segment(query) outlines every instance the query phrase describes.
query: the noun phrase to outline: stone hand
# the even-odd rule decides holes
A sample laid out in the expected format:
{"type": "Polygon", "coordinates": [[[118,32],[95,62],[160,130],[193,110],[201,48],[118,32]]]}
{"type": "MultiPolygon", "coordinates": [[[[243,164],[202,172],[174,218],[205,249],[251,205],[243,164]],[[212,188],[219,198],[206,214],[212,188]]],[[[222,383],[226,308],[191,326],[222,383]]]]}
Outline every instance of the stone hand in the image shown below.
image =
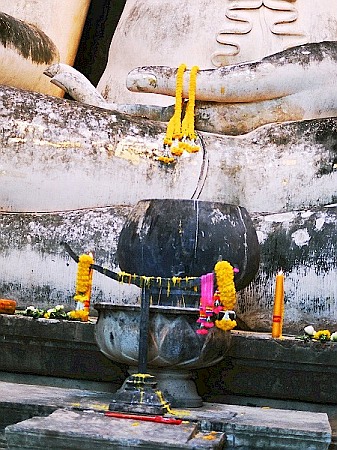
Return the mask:
{"type": "MultiPolygon", "coordinates": [[[[337,115],[337,93],[335,78],[337,63],[337,42],[322,42],[300,45],[266,57],[258,61],[213,69],[200,70],[197,77],[196,100],[196,128],[200,130],[233,134],[241,134],[252,130],[259,126],[267,123],[328,117],[337,115]]],[[[135,68],[127,76],[127,88],[132,91],[155,93],[175,96],[176,68],[155,66],[135,68]]],[[[183,97],[188,98],[189,71],[187,71],[184,80],[183,97]]]]}

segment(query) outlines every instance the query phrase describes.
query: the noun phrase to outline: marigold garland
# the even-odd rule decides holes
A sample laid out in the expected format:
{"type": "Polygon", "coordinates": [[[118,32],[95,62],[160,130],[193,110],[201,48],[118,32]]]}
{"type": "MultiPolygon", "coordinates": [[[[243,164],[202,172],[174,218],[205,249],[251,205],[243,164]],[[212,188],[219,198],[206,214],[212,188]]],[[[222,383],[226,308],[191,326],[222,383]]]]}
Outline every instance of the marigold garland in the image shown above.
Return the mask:
{"type": "MultiPolygon", "coordinates": [[[[183,77],[186,70],[186,64],[181,64],[177,71],[175,104],[174,113],[168,124],[166,134],[164,140],[164,148],[169,147],[173,156],[181,156],[184,151],[192,153],[199,151],[200,147],[195,144],[196,137],[194,126],[194,122],[196,81],[196,77],[199,70],[198,66],[193,66],[190,72],[190,78],[187,104],[184,118],[182,122],[183,87],[183,77]]],[[[174,158],[166,154],[157,158],[160,161],[169,164],[175,161],[174,158]]]]}
{"type": "Polygon", "coordinates": [[[216,326],[224,331],[229,331],[236,327],[237,326],[237,322],[234,320],[229,319],[231,318],[224,318],[220,320],[216,320],[215,323],[216,326]]]}
{"type": "Polygon", "coordinates": [[[195,144],[196,136],[194,127],[195,115],[194,117],[195,109],[195,103],[196,81],[196,77],[199,70],[198,66],[193,66],[190,73],[189,98],[186,108],[185,116],[182,123],[182,140],[179,144],[180,148],[188,152],[193,153],[200,151],[200,147],[195,144]]]}
{"type": "Polygon", "coordinates": [[[214,268],[214,273],[212,273],[201,276],[200,314],[197,322],[201,326],[196,332],[201,335],[206,334],[214,325],[224,331],[228,331],[237,326],[237,322],[234,320],[235,316],[234,308],[236,301],[236,294],[234,280],[234,273],[240,271],[236,268],[233,268],[228,261],[219,261],[214,268]],[[213,292],[214,283],[213,278],[215,273],[217,285],[217,291],[213,292]]]}
{"type": "Polygon", "coordinates": [[[95,262],[91,254],[83,254],[79,256],[77,272],[76,283],[76,287],[74,299],[75,300],[83,303],[90,300],[90,296],[92,284],[92,272],[90,266],[95,262]]]}
{"type": "Polygon", "coordinates": [[[69,319],[73,320],[77,320],[84,321],[84,322],[88,321],[89,314],[89,310],[85,309],[80,309],[78,310],[74,310],[69,312],[68,315],[69,319]]]}
{"type": "Polygon", "coordinates": [[[232,329],[237,326],[237,322],[229,318],[227,311],[232,311],[235,305],[236,301],[236,293],[234,281],[234,269],[231,264],[227,261],[218,261],[215,266],[214,269],[216,276],[218,291],[218,298],[225,311],[224,316],[221,320],[216,320],[215,325],[222,330],[227,331],[232,329]]]}
{"type": "Polygon", "coordinates": [[[69,314],[72,319],[77,319],[83,321],[88,321],[90,304],[90,300],[92,287],[92,279],[93,271],[91,266],[94,262],[93,256],[90,252],[89,254],[83,254],[79,256],[78,267],[77,272],[76,283],[76,287],[74,299],[77,303],[75,310],[70,312],[69,314]]]}
{"type": "Polygon", "coordinates": [[[225,310],[233,310],[236,303],[236,293],[234,281],[234,269],[228,261],[220,261],[216,263],[214,270],[215,271],[217,283],[219,294],[219,299],[221,303],[225,310]]]}
{"type": "Polygon", "coordinates": [[[186,69],[186,64],[181,64],[177,70],[176,85],[176,89],[175,104],[174,113],[168,124],[165,138],[164,139],[164,145],[171,146],[173,143],[173,139],[179,139],[182,137],[181,130],[182,100],[183,101],[182,97],[183,87],[183,76],[186,69]]]}

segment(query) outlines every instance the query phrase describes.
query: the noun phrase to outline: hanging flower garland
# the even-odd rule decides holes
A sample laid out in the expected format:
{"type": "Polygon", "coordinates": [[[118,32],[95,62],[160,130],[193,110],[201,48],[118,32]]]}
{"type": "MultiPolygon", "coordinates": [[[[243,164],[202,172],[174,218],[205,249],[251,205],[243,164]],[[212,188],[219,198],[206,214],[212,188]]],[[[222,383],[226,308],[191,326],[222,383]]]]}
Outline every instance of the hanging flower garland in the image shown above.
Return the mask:
{"type": "Polygon", "coordinates": [[[236,293],[234,281],[234,273],[238,272],[238,268],[233,268],[231,264],[227,261],[219,261],[214,268],[214,273],[209,274],[201,276],[201,285],[200,308],[199,317],[197,323],[201,324],[196,334],[206,334],[214,325],[224,331],[228,331],[234,328],[237,324],[235,317],[234,307],[236,303],[236,293]],[[217,285],[217,289],[214,294],[214,274],[217,285]]]}
{"type": "Polygon", "coordinates": [[[168,163],[172,163],[176,159],[173,157],[181,156],[184,151],[192,153],[199,151],[200,147],[195,142],[197,137],[195,133],[194,124],[195,101],[196,81],[196,77],[199,70],[198,66],[193,66],[190,72],[190,78],[188,95],[189,99],[186,108],[184,119],[182,120],[183,90],[183,77],[186,70],[186,64],[181,64],[177,70],[175,104],[174,113],[168,124],[166,134],[164,140],[164,150],[170,149],[172,157],[166,153],[158,158],[161,162],[168,163]]]}
{"type": "Polygon", "coordinates": [[[219,299],[224,311],[223,316],[220,320],[215,320],[215,325],[222,330],[227,331],[232,329],[237,326],[237,322],[230,317],[232,311],[236,303],[236,293],[234,281],[234,274],[235,270],[232,266],[228,261],[220,261],[216,263],[214,270],[215,270],[217,283],[219,299]]]}
{"type": "Polygon", "coordinates": [[[91,269],[90,267],[94,262],[93,256],[90,254],[81,254],[79,258],[77,270],[76,285],[74,300],[83,303],[90,300],[90,296],[92,284],[91,269]]]}
{"type": "Polygon", "coordinates": [[[182,138],[179,144],[179,148],[186,151],[190,153],[194,153],[200,151],[200,146],[196,145],[195,141],[197,137],[195,133],[194,125],[195,119],[195,104],[196,82],[196,77],[199,70],[198,66],[193,66],[190,73],[189,96],[188,102],[186,107],[185,116],[182,123],[182,138]]]}
{"type": "Polygon", "coordinates": [[[199,318],[196,322],[200,324],[200,329],[196,330],[198,334],[207,334],[210,328],[214,327],[214,324],[211,319],[214,313],[214,301],[213,296],[214,276],[213,272],[202,276],[201,277],[201,281],[200,306],[199,310],[200,310],[199,318]]]}
{"type": "Polygon", "coordinates": [[[234,269],[231,264],[227,261],[220,261],[216,263],[214,268],[219,294],[219,298],[222,305],[226,310],[231,310],[234,308],[236,301],[236,292],[234,282],[234,269]]]}
{"type": "Polygon", "coordinates": [[[92,286],[92,278],[93,272],[91,266],[94,262],[93,256],[90,252],[89,254],[83,254],[79,256],[76,280],[76,286],[74,299],[77,303],[75,311],[71,311],[69,315],[72,319],[76,319],[84,321],[88,321],[89,313],[90,301],[92,286]]]}
{"type": "Polygon", "coordinates": [[[176,85],[176,89],[175,104],[174,113],[168,124],[165,138],[164,139],[164,145],[171,147],[176,140],[175,144],[178,148],[178,141],[182,138],[181,126],[182,106],[183,100],[182,96],[183,90],[183,76],[186,69],[186,64],[181,64],[177,70],[176,85]]]}

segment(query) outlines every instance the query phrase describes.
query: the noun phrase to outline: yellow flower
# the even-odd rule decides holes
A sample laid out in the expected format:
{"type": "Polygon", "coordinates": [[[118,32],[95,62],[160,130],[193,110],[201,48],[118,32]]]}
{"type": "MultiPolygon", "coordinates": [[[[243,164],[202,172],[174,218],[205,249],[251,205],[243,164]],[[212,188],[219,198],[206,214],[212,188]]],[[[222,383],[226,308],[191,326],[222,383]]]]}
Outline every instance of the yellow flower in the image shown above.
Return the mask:
{"type": "Polygon", "coordinates": [[[179,145],[172,145],[171,147],[171,151],[172,155],[177,156],[181,156],[183,152],[184,149],[182,147],[180,142],[179,145]]]}
{"type": "Polygon", "coordinates": [[[176,85],[176,93],[175,106],[174,113],[168,124],[167,129],[166,135],[164,139],[164,144],[169,146],[173,145],[172,144],[173,139],[181,139],[181,125],[182,103],[183,81],[183,76],[186,69],[186,64],[181,64],[177,70],[176,85]]]}
{"type": "Polygon", "coordinates": [[[189,95],[189,99],[186,108],[185,116],[183,120],[181,128],[182,128],[182,136],[190,140],[196,140],[196,135],[194,129],[194,124],[195,116],[194,118],[195,106],[196,79],[199,68],[198,66],[193,66],[190,72],[189,95]]]}
{"type": "Polygon", "coordinates": [[[324,341],[329,340],[330,340],[331,334],[329,330],[319,330],[313,335],[313,339],[318,340],[324,341]]]}
{"type": "Polygon", "coordinates": [[[175,158],[174,157],[164,156],[159,156],[157,159],[157,160],[166,164],[172,164],[175,160],[175,158]]]}
{"type": "Polygon", "coordinates": [[[223,319],[214,321],[217,328],[224,330],[222,331],[227,331],[231,330],[235,327],[237,326],[237,321],[225,318],[223,319]]]}
{"type": "Polygon", "coordinates": [[[88,321],[89,311],[87,310],[81,309],[83,310],[75,310],[68,312],[68,318],[74,320],[88,321]]]}

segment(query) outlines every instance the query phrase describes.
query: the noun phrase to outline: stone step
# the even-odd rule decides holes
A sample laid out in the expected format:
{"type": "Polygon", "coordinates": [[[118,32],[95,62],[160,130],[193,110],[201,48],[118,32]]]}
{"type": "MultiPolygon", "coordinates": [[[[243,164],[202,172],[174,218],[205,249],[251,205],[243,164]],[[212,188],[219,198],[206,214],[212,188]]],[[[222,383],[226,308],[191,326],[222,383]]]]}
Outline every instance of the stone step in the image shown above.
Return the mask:
{"type": "Polygon", "coordinates": [[[169,449],[173,450],[188,449],[222,449],[225,442],[225,434],[220,432],[200,432],[196,423],[188,421],[180,425],[169,425],[130,419],[118,419],[104,416],[104,414],[92,411],[80,411],[58,410],[46,418],[36,417],[6,428],[6,434],[8,449],[35,450],[47,448],[58,449],[98,450],[107,449],[119,449],[123,448],[134,449],[142,448],[148,450],[169,449]]]}
{"type": "Polygon", "coordinates": [[[104,393],[44,386],[34,386],[0,382],[0,413],[5,431],[8,449],[35,450],[44,448],[63,449],[96,450],[129,448],[133,449],[206,449],[239,448],[243,450],[267,449],[272,450],[328,450],[331,440],[331,427],[326,413],[214,403],[206,403],[200,408],[189,409],[184,411],[174,410],[174,417],[183,419],[182,425],[166,425],[127,419],[117,419],[103,416],[109,405],[111,395],[104,393]]]}

